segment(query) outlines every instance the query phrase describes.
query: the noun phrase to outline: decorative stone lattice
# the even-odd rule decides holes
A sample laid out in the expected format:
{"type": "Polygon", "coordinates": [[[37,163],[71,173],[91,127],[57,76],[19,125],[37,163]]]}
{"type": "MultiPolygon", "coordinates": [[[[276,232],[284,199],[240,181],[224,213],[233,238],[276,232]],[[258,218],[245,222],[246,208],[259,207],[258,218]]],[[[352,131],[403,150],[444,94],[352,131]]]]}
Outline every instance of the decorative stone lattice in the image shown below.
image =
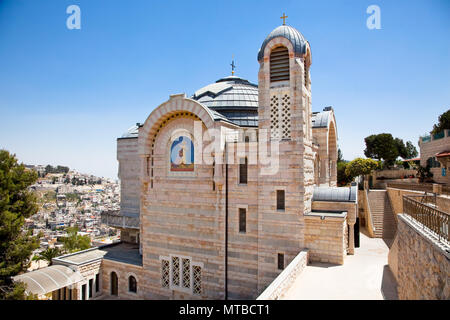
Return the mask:
{"type": "Polygon", "coordinates": [[[285,139],[289,139],[291,136],[291,123],[290,118],[291,120],[290,105],[290,99],[289,95],[285,94],[284,94],[281,99],[281,113],[282,133],[282,138],[285,139]]]}
{"type": "Polygon", "coordinates": [[[196,294],[200,295],[202,290],[201,289],[202,284],[201,281],[201,267],[199,266],[193,266],[193,293],[196,294]]]}
{"type": "Polygon", "coordinates": [[[271,132],[271,140],[286,139],[291,139],[291,126],[290,97],[288,93],[284,92],[278,92],[273,94],[270,101],[271,132]]]}
{"type": "Polygon", "coordinates": [[[279,139],[280,135],[278,134],[280,133],[279,128],[279,106],[278,99],[277,95],[273,95],[271,98],[270,105],[271,109],[271,139],[275,139],[273,140],[279,139]]]}
{"type": "Polygon", "coordinates": [[[169,287],[170,263],[168,260],[162,260],[161,263],[161,270],[162,274],[161,275],[162,287],[169,287]]]}
{"type": "Polygon", "coordinates": [[[175,286],[180,286],[180,264],[179,257],[172,257],[172,284],[175,286]]]}
{"type": "Polygon", "coordinates": [[[190,263],[189,259],[184,259],[183,257],[182,262],[182,283],[184,288],[190,288],[190,279],[191,281],[190,272],[190,263]]]}

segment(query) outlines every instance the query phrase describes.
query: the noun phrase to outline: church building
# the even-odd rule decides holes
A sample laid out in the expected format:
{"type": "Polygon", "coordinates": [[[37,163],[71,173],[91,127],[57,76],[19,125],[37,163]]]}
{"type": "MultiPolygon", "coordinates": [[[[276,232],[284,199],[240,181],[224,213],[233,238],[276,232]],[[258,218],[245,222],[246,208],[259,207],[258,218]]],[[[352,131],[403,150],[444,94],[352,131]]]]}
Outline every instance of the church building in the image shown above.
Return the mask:
{"type": "Polygon", "coordinates": [[[92,285],[99,293],[76,293],[79,298],[100,296],[123,299],[256,299],[303,249],[309,250],[309,260],[343,265],[346,254],[354,254],[354,226],[357,215],[357,186],[337,188],[337,125],[333,107],[326,107],[317,112],[313,112],[310,74],[312,59],[310,44],[297,29],[284,24],[272,30],[262,43],[256,58],[259,64],[258,85],[233,74],[203,87],[190,96],[173,94],[150,113],[144,123],[138,124],[117,140],[117,155],[121,188],[121,212],[106,212],[101,216],[104,223],[121,229],[121,243],[88,250],[55,259],[54,264],[70,265],[73,260],[80,266],[96,261],[96,270],[88,275],[94,280],[78,290],[91,290],[92,285]]]}

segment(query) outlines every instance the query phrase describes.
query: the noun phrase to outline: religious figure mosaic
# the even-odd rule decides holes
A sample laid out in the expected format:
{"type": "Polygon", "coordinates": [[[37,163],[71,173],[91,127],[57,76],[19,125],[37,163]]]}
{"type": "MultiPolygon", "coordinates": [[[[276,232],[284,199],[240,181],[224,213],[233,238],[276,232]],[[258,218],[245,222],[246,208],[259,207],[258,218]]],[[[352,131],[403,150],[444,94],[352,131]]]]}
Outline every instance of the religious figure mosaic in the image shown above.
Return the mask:
{"type": "Polygon", "coordinates": [[[171,146],[170,160],[171,164],[171,171],[194,171],[194,148],[193,143],[190,138],[185,136],[181,136],[174,140],[171,146]]]}

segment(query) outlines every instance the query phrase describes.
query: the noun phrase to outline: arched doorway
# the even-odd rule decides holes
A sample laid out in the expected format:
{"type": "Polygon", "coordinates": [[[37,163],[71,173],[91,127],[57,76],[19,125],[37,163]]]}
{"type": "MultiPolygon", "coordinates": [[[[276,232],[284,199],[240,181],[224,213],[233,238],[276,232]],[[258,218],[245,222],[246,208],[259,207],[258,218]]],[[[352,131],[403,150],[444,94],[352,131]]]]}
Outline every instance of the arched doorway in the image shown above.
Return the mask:
{"type": "Polygon", "coordinates": [[[111,295],[117,296],[118,294],[118,278],[116,273],[114,272],[112,272],[111,275],[111,295]]]}

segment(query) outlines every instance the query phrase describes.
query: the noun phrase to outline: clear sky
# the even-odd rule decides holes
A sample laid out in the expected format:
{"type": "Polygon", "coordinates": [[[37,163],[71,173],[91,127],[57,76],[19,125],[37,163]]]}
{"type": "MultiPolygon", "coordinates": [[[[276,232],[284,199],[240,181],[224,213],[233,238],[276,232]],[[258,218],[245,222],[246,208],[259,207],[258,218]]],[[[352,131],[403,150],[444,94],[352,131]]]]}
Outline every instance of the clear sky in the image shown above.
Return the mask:
{"type": "Polygon", "coordinates": [[[418,137],[431,130],[439,115],[450,108],[450,0],[394,1],[366,0],[294,1],[241,1],[59,0],[0,0],[0,147],[16,154],[20,161],[30,164],[66,165],[82,172],[117,178],[116,139],[137,122],[143,123],[152,110],[167,99],[170,94],[186,92],[189,96],[198,89],[230,73],[231,58],[234,53],[237,66],[237,75],[256,83],[258,70],[257,53],[265,37],[282,22],[279,17],[285,12],[288,16],[286,23],[296,28],[311,42],[313,64],[311,68],[313,112],[330,105],[335,109],[340,147],[347,161],[363,154],[365,137],[371,134],[387,132],[417,145],[418,137]],[[66,8],[74,3],[81,8],[81,30],[68,30],[66,8]],[[366,25],[368,5],[377,4],[381,10],[381,30],[369,30],[366,25]]]}

